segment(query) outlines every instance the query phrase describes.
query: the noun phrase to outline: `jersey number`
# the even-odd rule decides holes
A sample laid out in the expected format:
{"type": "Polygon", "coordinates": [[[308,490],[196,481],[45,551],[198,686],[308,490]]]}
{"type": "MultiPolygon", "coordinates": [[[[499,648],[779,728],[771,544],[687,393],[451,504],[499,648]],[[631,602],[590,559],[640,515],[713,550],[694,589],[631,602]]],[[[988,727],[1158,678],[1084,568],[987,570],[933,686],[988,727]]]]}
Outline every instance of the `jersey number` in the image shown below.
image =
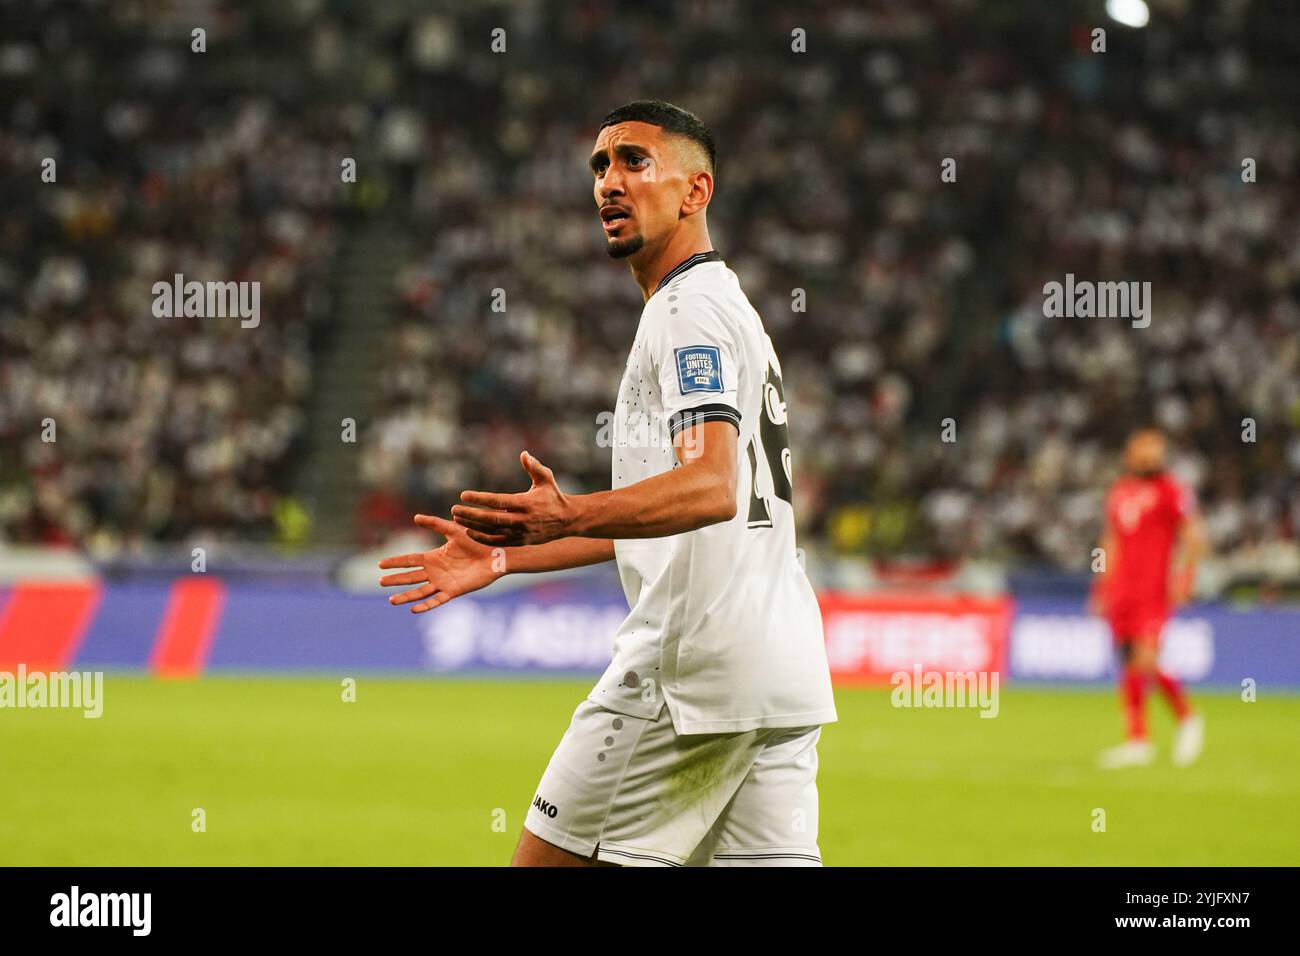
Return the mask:
{"type": "MultiPolygon", "coordinates": [[[[784,397],[782,380],[778,372],[769,363],[762,390],[762,407],[759,422],[758,441],[764,453],[772,496],[793,505],[791,456],[789,444],[786,403],[784,397]]],[[[759,495],[758,450],[752,438],[747,448],[751,469],[751,492],[748,516],[748,528],[772,527],[771,507],[768,498],[759,495]]]]}

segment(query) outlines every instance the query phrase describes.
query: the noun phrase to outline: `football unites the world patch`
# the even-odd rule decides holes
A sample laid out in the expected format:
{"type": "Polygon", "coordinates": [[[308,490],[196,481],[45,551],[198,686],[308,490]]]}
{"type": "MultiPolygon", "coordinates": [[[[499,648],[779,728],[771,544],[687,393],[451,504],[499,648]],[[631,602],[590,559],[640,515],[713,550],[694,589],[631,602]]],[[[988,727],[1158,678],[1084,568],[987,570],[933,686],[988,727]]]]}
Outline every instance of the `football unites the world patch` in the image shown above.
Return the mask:
{"type": "Polygon", "coordinates": [[[719,348],[711,346],[694,346],[675,349],[680,388],[683,395],[695,392],[723,392],[723,387],[719,348]]]}

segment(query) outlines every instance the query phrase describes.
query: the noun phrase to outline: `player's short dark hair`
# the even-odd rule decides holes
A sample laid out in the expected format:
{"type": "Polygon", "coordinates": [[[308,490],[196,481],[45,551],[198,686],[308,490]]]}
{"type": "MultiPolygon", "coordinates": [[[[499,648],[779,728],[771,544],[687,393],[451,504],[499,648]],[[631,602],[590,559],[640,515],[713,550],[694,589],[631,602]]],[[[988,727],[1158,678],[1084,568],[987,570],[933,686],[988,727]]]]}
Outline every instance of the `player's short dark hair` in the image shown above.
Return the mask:
{"type": "Polygon", "coordinates": [[[711,174],[715,172],[717,163],[715,142],[709,129],[695,114],[667,102],[658,100],[637,100],[621,106],[607,115],[601,123],[600,129],[621,123],[637,121],[660,127],[670,132],[686,137],[700,146],[707,155],[711,174]]]}

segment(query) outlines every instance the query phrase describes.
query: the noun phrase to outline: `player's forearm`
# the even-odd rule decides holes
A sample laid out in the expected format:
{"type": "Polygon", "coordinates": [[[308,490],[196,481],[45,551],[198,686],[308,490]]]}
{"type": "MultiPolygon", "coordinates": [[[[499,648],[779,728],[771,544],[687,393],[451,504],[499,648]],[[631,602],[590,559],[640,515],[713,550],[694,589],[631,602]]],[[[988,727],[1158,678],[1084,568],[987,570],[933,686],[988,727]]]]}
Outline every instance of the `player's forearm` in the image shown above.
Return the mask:
{"type": "Polygon", "coordinates": [[[1203,527],[1199,523],[1194,531],[1190,534],[1184,552],[1184,561],[1193,571],[1209,552],[1209,541],[1203,527]]]}
{"type": "Polygon", "coordinates": [[[569,537],[541,544],[505,548],[505,573],[537,573],[586,566],[615,559],[614,542],[608,538],[569,537]]]}
{"type": "Polygon", "coordinates": [[[1208,550],[1208,542],[1200,523],[1196,522],[1187,524],[1179,537],[1176,559],[1173,563],[1174,574],[1181,580],[1189,582],[1194,581],[1198,565],[1208,550]]]}
{"type": "Polygon", "coordinates": [[[1198,549],[1191,547],[1184,547],[1175,561],[1171,563],[1171,568],[1174,575],[1180,580],[1194,581],[1200,559],[1200,554],[1198,549]]]}
{"type": "Polygon", "coordinates": [[[574,516],[571,522],[572,534],[584,537],[622,539],[663,537],[691,531],[733,518],[736,511],[734,484],[724,479],[711,469],[695,465],[687,465],[646,479],[624,488],[573,497],[574,516]]]}

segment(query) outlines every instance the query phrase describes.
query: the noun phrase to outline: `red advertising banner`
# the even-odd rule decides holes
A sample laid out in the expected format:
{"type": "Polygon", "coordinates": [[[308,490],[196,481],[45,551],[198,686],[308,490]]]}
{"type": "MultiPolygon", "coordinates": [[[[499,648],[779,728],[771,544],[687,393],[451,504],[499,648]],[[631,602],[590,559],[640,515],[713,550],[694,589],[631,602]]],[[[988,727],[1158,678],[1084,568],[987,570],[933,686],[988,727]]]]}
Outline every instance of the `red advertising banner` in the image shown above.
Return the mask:
{"type": "Polygon", "coordinates": [[[987,597],[933,594],[854,595],[825,591],[819,596],[823,617],[828,658],[833,679],[838,683],[887,683],[897,672],[997,672],[1005,678],[1009,629],[1014,602],[1007,596],[987,597]]]}

